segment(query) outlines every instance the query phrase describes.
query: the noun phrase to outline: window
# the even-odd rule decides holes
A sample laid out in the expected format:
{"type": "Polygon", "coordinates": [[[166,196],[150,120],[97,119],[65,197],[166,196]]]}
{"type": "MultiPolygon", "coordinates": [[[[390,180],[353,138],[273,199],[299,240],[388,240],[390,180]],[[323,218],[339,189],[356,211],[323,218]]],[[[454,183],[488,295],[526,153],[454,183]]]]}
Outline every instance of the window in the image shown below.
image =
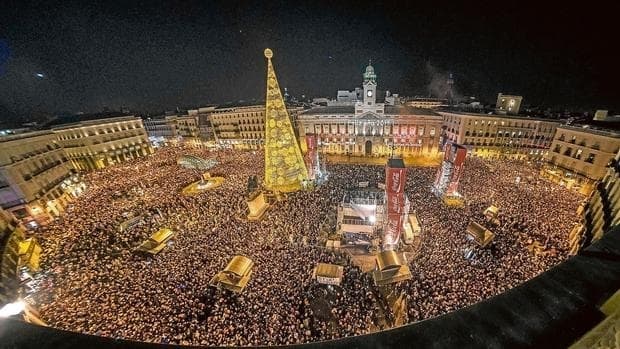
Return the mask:
{"type": "Polygon", "coordinates": [[[436,128],[432,127],[430,129],[430,134],[431,138],[433,136],[435,136],[435,129],[436,128]]]}
{"type": "Polygon", "coordinates": [[[577,159],[581,159],[582,149],[578,149],[576,152],[574,157],[577,159]]]}
{"type": "Polygon", "coordinates": [[[591,153],[590,153],[586,159],[585,162],[592,163],[594,162],[596,155],[597,154],[591,153]]]}
{"type": "Polygon", "coordinates": [[[558,140],[563,141],[565,140],[565,138],[564,134],[561,134],[559,138],[558,136],[558,140]]]}
{"type": "Polygon", "coordinates": [[[556,144],[555,149],[554,147],[553,152],[558,153],[560,153],[561,149],[561,146],[558,144],[556,144]]]}
{"type": "Polygon", "coordinates": [[[568,148],[565,150],[563,155],[567,156],[571,156],[572,152],[572,148],[568,147],[570,148],[568,148]]]}
{"type": "Polygon", "coordinates": [[[423,136],[424,134],[424,128],[425,127],[421,126],[417,129],[419,129],[419,136],[423,136]]]}

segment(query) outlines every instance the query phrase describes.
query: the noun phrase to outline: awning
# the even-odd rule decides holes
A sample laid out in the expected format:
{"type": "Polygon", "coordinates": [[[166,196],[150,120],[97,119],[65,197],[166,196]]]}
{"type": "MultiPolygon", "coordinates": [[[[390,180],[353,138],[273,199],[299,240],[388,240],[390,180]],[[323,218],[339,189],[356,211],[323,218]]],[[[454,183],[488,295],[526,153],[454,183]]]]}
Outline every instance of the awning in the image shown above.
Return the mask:
{"type": "Polygon", "coordinates": [[[320,283],[334,285],[340,285],[342,280],[343,274],[343,266],[335,265],[334,264],[318,263],[313,272],[313,277],[320,283]]]}
{"type": "Polygon", "coordinates": [[[238,276],[242,276],[246,274],[251,269],[254,264],[252,260],[244,256],[238,256],[240,255],[234,257],[228,264],[224,270],[224,272],[232,273],[238,276]]]}
{"type": "Polygon", "coordinates": [[[136,248],[136,251],[148,253],[153,255],[158,253],[165,247],[167,242],[172,238],[174,234],[173,231],[167,228],[163,228],[158,231],[136,248]]]}
{"type": "Polygon", "coordinates": [[[495,234],[483,226],[477,223],[472,221],[467,227],[467,233],[478,245],[482,247],[486,247],[494,238],[495,234]]]}
{"type": "Polygon", "coordinates": [[[332,278],[342,278],[343,274],[343,267],[338,265],[323,263],[318,263],[316,267],[314,272],[315,276],[318,276],[332,278]]]}
{"type": "Polygon", "coordinates": [[[499,210],[497,206],[491,205],[483,212],[484,215],[489,218],[496,218],[499,210]]]}
{"type": "Polygon", "coordinates": [[[225,270],[217,274],[210,280],[210,285],[224,288],[237,293],[241,293],[247,285],[250,279],[254,262],[250,259],[244,256],[235,256],[228,264],[225,270]]]}
{"type": "Polygon", "coordinates": [[[390,251],[384,251],[378,254],[376,258],[376,263],[378,270],[383,271],[392,269],[396,269],[403,265],[407,265],[403,255],[398,253],[394,251],[388,250],[390,251]]]}

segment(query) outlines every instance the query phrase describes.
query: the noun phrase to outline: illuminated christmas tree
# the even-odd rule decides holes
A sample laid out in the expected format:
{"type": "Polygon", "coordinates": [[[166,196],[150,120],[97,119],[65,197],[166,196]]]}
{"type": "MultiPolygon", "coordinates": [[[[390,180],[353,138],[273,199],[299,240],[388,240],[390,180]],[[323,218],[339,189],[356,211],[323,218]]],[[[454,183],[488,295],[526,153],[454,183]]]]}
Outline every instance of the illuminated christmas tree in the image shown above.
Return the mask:
{"type": "Polygon", "coordinates": [[[264,184],[267,189],[282,192],[292,192],[302,189],[302,182],[308,180],[308,173],[296,138],[290,120],[279,86],[271,60],[273,53],[270,49],[265,49],[264,54],[268,60],[266,106],[265,139],[265,175],[264,184]]]}

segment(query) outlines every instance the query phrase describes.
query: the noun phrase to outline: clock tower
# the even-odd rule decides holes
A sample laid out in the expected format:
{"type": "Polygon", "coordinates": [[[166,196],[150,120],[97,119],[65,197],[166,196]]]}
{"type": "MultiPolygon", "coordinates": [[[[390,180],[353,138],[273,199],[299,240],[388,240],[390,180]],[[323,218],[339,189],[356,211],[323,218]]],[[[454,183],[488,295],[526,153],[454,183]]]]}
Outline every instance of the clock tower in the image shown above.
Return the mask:
{"type": "Polygon", "coordinates": [[[364,74],[363,75],[363,87],[364,91],[363,102],[365,107],[372,106],[376,103],[376,89],[377,85],[376,80],[376,75],[370,61],[368,66],[367,66],[364,74]]]}

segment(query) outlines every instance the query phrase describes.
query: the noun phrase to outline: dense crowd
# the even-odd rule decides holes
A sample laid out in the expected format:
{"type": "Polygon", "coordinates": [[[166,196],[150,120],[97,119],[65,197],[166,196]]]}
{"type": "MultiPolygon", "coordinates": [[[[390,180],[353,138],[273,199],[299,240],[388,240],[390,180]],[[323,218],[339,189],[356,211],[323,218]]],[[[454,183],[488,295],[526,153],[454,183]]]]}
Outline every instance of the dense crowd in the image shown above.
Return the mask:
{"type": "MultiPolygon", "coordinates": [[[[245,221],[247,178],[263,172],[263,153],[165,148],[150,156],[88,174],[84,178],[88,187],[60,219],[36,231],[45,251],[42,259],[43,281],[36,296],[43,319],[52,326],[91,334],[153,342],[204,345],[227,345],[288,344],[330,339],[366,333],[380,327],[386,309],[382,294],[373,284],[371,275],[362,271],[348,254],[330,251],[322,247],[327,218],[334,215],[347,187],[360,181],[384,182],[384,168],[377,166],[349,165],[328,165],[329,180],[317,188],[288,195],[285,201],[277,202],[258,223],[245,221]],[[210,173],[226,177],[223,186],[188,198],[180,194],[181,188],[198,179],[195,172],[178,166],[176,160],[187,153],[220,162],[210,173]],[[251,280],[242,294],[236,294],[209,286],[210,280],[236,255],[248,256],[255,264],[251,280]],[[155,257],[133,253],[133,249],[161,227],[169,227],[176,233],[170,244],[155,257]],[[312,277],[312,269],[320,262],[344,265],[344,276],[341,287],[320,286],[312,277]],[[118,226],[130,217],[141,217],[136,226],[121,232],[118,226]]],[[[532,167],[524,163],[468,159],[461,186],[467,202],[464,208],[447,208],[430,190],[436,168],[409,168],[406,192],[422,223],[424,231],[418,254],[410,262],[413,278],[396,286],[406,296],[408,317],[411,322],[443,314],[500,293],[542,272],[566,258],[568,236],[580,198],[576,193],[540,180],[532,167]],[[490,249],[476,249],[475,259],[465,259],[462,252],[473,245],[463,233],[470,220],[485,221],[482,212],[491,203],[500,207],[499,225],[490,227],[497,235],[490,249]],[[534,256],[527,247],[536,240],[555,253],[534,256]]]]}

